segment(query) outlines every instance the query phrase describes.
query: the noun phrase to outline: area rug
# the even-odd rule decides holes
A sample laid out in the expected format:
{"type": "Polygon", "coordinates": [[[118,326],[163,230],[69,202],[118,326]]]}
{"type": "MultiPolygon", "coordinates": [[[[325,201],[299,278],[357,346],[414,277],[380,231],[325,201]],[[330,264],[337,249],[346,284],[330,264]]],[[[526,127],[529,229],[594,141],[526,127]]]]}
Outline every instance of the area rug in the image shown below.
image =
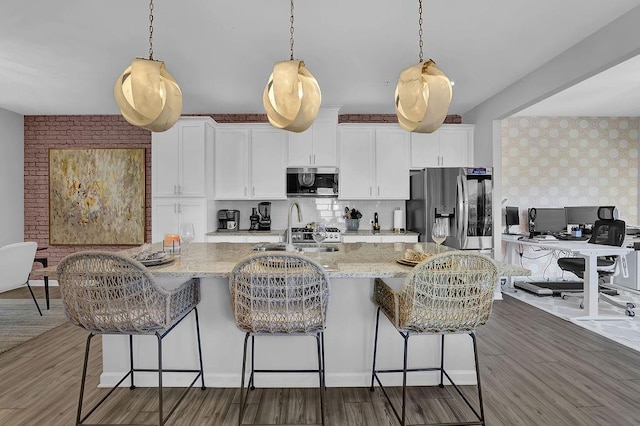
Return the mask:
{"type": "Polygon", "coordinates": [[[603,301],[598,302],[599,315],[621,318],[614,320],[596,320],[580,321],[573,319],[585,315],[584,310],[580,309],[580,298],[573,297],[566,299],[550,296],[538,296],[519,289],[515,293],[503,290],[503,295],[515,298],[575,324],[640,352],[640,292],[618,289],[620,295],[615,298],[636,303],[636,317],[625,316],[623,309],[615,307],[603,301]]]}
{"type": "Polygon", "coordinates": [[[39,315],[34,303],[32,299],[0,299],[0,354],[46,332],[68,321],[63,311],[61,299],[51,299],[50,309],[48,310],[41,306],[43,316],[39,315]]]}

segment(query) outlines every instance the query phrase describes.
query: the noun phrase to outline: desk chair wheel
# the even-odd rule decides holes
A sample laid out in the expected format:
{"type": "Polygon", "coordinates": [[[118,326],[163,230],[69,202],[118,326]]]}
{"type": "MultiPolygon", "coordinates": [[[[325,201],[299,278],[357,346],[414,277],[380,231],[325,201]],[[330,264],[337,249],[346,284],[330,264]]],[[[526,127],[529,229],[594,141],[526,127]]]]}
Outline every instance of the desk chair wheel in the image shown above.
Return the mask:
{"type": "Polygon", "coordinates": [[[584,309],[584,304],[582,301],[580,304],[580,309],[584,309]]]}
{"type": "Polygon", "coordinates": [[[625,310],[625,314],[630,317],[635,317],[635,312],[631,310],[625,310]]]}

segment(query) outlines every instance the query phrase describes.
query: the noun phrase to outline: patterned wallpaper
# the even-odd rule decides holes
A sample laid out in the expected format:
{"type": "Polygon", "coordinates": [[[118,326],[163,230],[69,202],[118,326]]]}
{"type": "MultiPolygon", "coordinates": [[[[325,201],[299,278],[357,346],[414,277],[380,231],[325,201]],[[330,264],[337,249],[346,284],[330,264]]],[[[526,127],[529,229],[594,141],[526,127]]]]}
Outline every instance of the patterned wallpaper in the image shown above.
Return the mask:
{"type": "Polygon", "coordinates": [[[507,205],[516,205],[523,209],[530,207],[559,207],[571,205],[617,205],[621,218],[632,224],[638,224],[638,176],[639,120],[635,118],[552,117],[513,117],[502,121],[502,197],[508,199],[507,205]]]}
{"type": "MultiPolygon", "coordinates": [[[[621,219],[630,224],[638,224],[638,179],[639,119],[624,117],[512,117],[502,121],[502,197],[507,199],[505,204],[520,207],[520,232],[527,232],[526,212],[529,207],[553,207],[589,205],[614,205],[618,207],[621,219]]],[[[533,268],[533,275],[544,271],[547,276],[551,272],[542,265],[541,269],[533,268]]],[[[510,232],[517,232],[514,226],[510,232]]]]}

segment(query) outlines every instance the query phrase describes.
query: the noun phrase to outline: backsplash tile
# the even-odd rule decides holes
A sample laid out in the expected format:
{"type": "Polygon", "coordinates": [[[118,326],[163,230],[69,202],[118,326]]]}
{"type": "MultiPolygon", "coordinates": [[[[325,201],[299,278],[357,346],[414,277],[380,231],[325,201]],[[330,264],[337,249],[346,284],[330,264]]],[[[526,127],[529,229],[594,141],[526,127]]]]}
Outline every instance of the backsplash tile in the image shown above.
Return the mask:
{"type": "MultiPolygon", "coordinates": [[[[360,230],[367,230],[372,229],[371,223],[374,217],[374,213],[378,212],[379,222],[382,229],[391,229],[393,225],[393,211],[396,207],[405,210],[405,200],[363,200],[351,201],[332,198],[293,198],[286,200],[272,201],[272,229],[285,229],[287,225],[287,215],[291,201],[297,202],[301,208],[303,218],[302,225],[311,222],[318,222],[337,227],[344,230],[346,226],[343,216],[346,207],[358,209],[363,216],[360,222],[360,230]]],[[[240,209],[240,229],[248,229],[250,225],[249,217],[252,211],[252,207],[256,207],[260,201],[270,201],[266,200],[247,201],[242,200],[238,201],[216,201],[216,209],[240,209]]],[[[208,222],[215,225],[217,222],[214,215],[208,222]]],[[[298,225],[297,220],[297,215],[293,213],[294,225],[298,225]]],[[[209,229],[210,232],[216,229],[209,229]]]]}

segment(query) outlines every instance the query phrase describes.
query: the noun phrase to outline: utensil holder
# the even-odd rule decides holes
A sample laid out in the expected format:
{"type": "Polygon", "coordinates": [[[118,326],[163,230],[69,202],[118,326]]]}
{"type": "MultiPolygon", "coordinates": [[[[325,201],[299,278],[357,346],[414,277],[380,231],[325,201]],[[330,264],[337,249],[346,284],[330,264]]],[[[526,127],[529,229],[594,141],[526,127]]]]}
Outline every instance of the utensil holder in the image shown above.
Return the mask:
{"type": "Polygon", "coordinates": [[[360,219],[351,219],[347,218],[346,220],[345,218],[346,223],[346,227],[347,231],[358,231],[360,219]]]}

